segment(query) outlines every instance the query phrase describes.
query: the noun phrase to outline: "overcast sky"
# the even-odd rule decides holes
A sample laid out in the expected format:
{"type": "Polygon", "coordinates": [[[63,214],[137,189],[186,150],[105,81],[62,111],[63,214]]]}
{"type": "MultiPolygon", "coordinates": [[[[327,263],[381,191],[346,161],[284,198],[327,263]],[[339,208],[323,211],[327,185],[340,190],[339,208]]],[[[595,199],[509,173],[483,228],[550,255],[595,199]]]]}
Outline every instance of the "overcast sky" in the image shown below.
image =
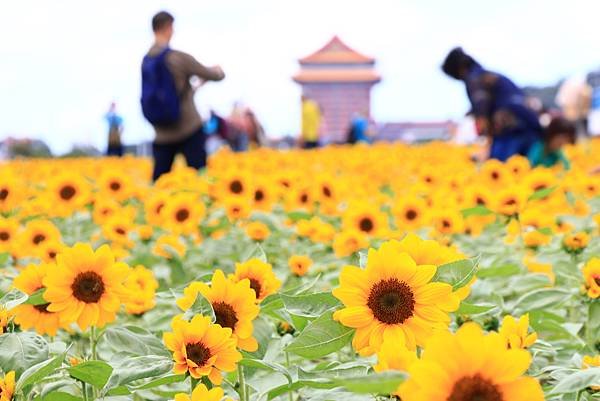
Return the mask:
{"type": "Polygon", "coordinates": [[[167,9],[176,16],[174,47],[190,53],[205,64],[220,64],[227,73],[226,82],[207,84],[197,95],[196,100],[201,112],[211,107],[228,114],[234,101],[240,100],[254,108],[269,132],[276,135],[297,133],[299,123],[299,87],[289,78],[298,70],[297,59],[321,47],[335,34],[356,50],[375,57],[383,80],[373,91],[373,115],[377,121],[422,120],[459,118],[467,108],[463,87],[442,75],[438,66],[449,48],[460,44],[489,68],[505,73],[521,84],[552,84],[563,77],[600,67],[600,3],[596,0],[517,0],[489,1],[461,0],[169,0],[114,0],[92,1],[70,0],[0,0],[2,13],[0,28],[0,139],[10,135],[43,138],[57,153],[69,150],[73,143],[92,143],[103,149],[107,131],[102,117],[112,99],[116,100],[125,120],[125,142],[132,143],[152,139],[152,129],[142,118],[139,106],[140,61],[151,42],[150,18],[159,9],[167,9]]]}

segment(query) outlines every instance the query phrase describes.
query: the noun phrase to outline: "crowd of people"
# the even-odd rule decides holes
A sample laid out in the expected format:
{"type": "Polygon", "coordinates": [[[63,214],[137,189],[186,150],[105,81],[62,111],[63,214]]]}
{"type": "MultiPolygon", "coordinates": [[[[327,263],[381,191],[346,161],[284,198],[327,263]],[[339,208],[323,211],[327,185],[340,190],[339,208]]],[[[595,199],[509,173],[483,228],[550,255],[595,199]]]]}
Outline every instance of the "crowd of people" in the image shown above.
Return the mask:
{"type": "MultiPolygon", "coordinates": [[[[206,165],[207,143],[216,143],[209,147],[215,149],[222,144],[228,145],[233,151],[239,152],[270,144],[265,131],[252,109],[239,103],[235,104],[230,115],[225,118],[214,111],[203,121],[194,104],[194,92],[206,82],[223,80],[226,76],[220,66],[206,67],[189,54],[169,48],[173,32],[174,17],[163,10],[153,17],[151,25],[156,39],[142,62],[142,90],[141,103],[144,116],[154,126],[155,134],[152,149],[154,160],[154,180],[170,170],[177,152],[183,154],[189,166],[200,169],[206,165]]],[[[487,69],[458,46],[449,52],[442,65],[443,72],[450,77],[464,83],[471,108],[468,114],[474,119],[477,133],[485,143],[481,159],[491,158],[504,161],[516,154],[528,157],[532,165],[552,166],[559,163],[567,170],[570,164],[561,149],[566,145],[575,142],[585,129],[581,111],[569,109],[569,92],[556,98],[565,110],[564,115],[549,117],[527,97],[521,88],[504,75],[487,69]]],[[[322,138],[327,130],[322,108],[315,99],[303,95],[301,101],[301,128],[297,145],[307,150],[322,146],[322,138]]],[[[374,135],[373,123],[367,112],[356,112],[348,123],[344,143],[372,142],[374,135]]],[[[117,113],[114,102],[105,117],[108,124],[108,155],[119,156],[123,154],[121,139],[123,120],[117,113]]]]}

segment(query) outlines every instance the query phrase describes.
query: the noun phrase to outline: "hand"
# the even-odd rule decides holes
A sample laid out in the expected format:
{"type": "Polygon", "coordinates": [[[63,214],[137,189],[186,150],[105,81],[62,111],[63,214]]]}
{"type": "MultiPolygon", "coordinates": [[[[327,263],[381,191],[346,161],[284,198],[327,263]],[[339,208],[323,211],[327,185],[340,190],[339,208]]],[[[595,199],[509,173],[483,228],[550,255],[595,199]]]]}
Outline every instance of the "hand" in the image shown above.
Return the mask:
{"type": "Polygon", "coordinates": [[[219,65],[217,65],[212,67],[213,71],[214,71],[219,75],[224,77],[225,75],[223,70],[221,66],[219,65]]]}

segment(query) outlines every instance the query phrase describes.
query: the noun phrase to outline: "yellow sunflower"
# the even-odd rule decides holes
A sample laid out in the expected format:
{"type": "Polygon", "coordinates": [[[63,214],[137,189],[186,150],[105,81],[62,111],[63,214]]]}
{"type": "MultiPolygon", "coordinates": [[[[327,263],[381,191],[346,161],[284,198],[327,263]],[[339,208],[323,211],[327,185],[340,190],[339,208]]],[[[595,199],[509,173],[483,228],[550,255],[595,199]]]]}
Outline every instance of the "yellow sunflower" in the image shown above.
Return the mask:
{"type": "Polygon", "coordinates": [[[264,262],[256,258],[254,258],[242,263],[236,263],[235,273],[231,276],[234,282],[238,282],[247,279],[250,281],[250,286],[255,292],[258,303],[268,296],[276,292],[281,286],[281,282],[274,274],[271,264],[264,262]]]}
{"type": "Polygon", "coordinates": [[[71,215],[75,211],[82,209],[87,204],[91,201],[91,186],[81,174],[67,171],[63,171],[57,175],[50,178],[46,190],[46,195],[53,206],[51,209],[52,215],[64,217],[71,215]]]}
{"type": "Polygon", "coordinates": [[[101,225],[113,216],[120,210],[121,206],[118,202],[108,198],[97,198],[94,202],[92,215],[93,219],[96,224],[101,225]]]}
{"type": "Polygon", "coordinates": [[[236,370],[236,364],[242,359],[242,355],[236,350],[236,339],[232,337],[232,329],[224,328],[217,324],[211,324],[211,318],[199,315],[195,315],[189,323],[180,316],[176,316],[172,322],[172,332],[165,332],[162,337],[167,348],[173,353],[174,364],[174,373],[179,374],[189,373],[193,378],[198,379],[207,376],[212,383],[219,385],[222,381],[221,372],[230,372],[236,370]]]}
{"type": "Polygon", "coordinates": [[[129,273],[129,268],[125,263],[116,262],[112,251],[106,244],[94,251],[89,244],[77,243],[71,248],[67,248],[57,256],[57,268],[48,270],[42,284],[47,288],[43,297],[49,304],[46,310],[59,313],[61,325],[76,322],[82,330],[86,330],[89,326],[102,327],[107,323],[114,320],[121,305],[128,297],[128,293],[123,284],[129,273]]]}
{"type": "Polygon", "coordinates": [[[400,386],[398,394],[403,401],[470,401],[475,400],[498,401],[544,401],[544,395],[539,382],[531,377],[523,376],[531,363],[532,357],[526,350],[506,348],[504,339],[497,333],[484,334],[480,327],[474,323],[466,323],[454,334],[447,332],[438,332],[428,341],[420,360],[411,365],[408,371],[410,378],[400,386]]]}
{"type": "Polygon", "coordinates": [[[590,238],[589,234],[582,231],[574,233],[565,235],[563,239],[563,245],[566,251],[569,252],[578,253],[582,251],[589,244],[590,238]]]}
{"type": "Polygon", "coordinates": [[[0,379],[0,401],[11,401],[14,394],[15,388],[15,371],[10,371],[6,373],[3,379],[0,379]]]}
{"type": "Polygon", "coordinates": [[[29,221],[25,226],[24,230],[19,233],[20,250],[23,254],[18,256],[40,256],[43,250],[45,243],[61,240],[61,234],[57,227],[49,220],[38,219],[29,221]]]}
{"type": "Polygon", "coordinates": [[[427,223],[427,204],[421,197],[411,196],[413,197],[401,198],[393,205],[392,211],[395,217],[396,225],[399,229],[406,230],[413,230],[421,227],[427,223]]]}
{"type": "Polygon", "coordinates": [[[334,252],[337,257],[347,257],[359,251],[359,250],[367,248],[369,244],[368,236],[364,232],[354,229],[349,229],[341,231],[334,236],[333,243],[333,248],[334,252]]]}
{"type": "Polygon", "coordinates": [[[24,198],[24,193],[25,189],[21,183],[23,179],[19,179],[15,174],[5,170],[0,170],[0,212],[7,212],[15,209],[24,198]]]}
{"type": "Polygon", "coordinates": [[[144,204],[145,216],[147,223],[154,226],[161,226],[165,220],[163,213],[162,213],[169,197],[170,197],[170,193],[166,191],[154,191],[152,194],[144,204]]]}
{"type": "Polygon", "coordinates": [[[357,329],[352,344],[361,355],[371,355],[379,350],[384,340],[393,341],[398,344],[405,344],[411,351],[418,345],[422,345],[435,330],[446,330],[451,320],[447,312],[458,309],[459,299],[452,295],[452,287],[445,283],[430,282],[438,268],[434,265],[417,265],[410,255],[399,250],[397,240],[383,243],[379,250],[369,249],[366,270],[353,266],[344,267],[340,275],[340,286],[333,290],[333,295],[346,306],[334,313],[334,318],[346,326],[357,329]]]}
{"type": "Polygon", "coordinates": [[[224,395],[223,389],[219,387],[215,387],[209,390],[203,383],[199,383],[192,392],[191,397],[187,394],[183,393],[179,393],[175,395],[174,401],[221,401],[224,395]]]}
{"type": "Polygon", "coordinates": [[[0,306],[0,334],[2,334],[5,332],[8,325],[9,320],[10,316],[9,313],[4,307],[0,306]]]}
{"type": "Polygon", "coordinates": [[[587,262],[584,267],[582,272],[584,277],[585,283],[585,290],[588,296],[593,299],[597,299],[600,295],[600,258],[594,257],[587,262]]]}
{"type": "Polygon", "coordinates": [[[102,234],[105,239],[120,247],[129,248],[133,248],[136,242],[129,236],[133,229],[133,222],[126,217],[118,213],[117,213],[102,224],[102,234]]]}
{"type": "Polygon", "coordinates": [[[151,309],[155,306],[155,294],[156,290],[159,286],[158,282],[155,278],[153,272],[141,265],[139,265],[129,271],[130,272],[124,283],[125,288],[129,291],[129,297],[125,304],[126,312],[131,314],[140,315],[151,309]]]}
{"type": "Polygon", "coordinates": [[[175,235],[168,234],[164,234],[159,237],[156,241],[152,250],[152,254],[159,256],[169,259],[173,258],[175,256],[182,258],[185,256],[187,250],[187,246],[179,236],[175,235]]]}
{"type": "Polygon", "coordinates": [[[503,318],[502,324],[499,333],[505,341],[508,348],[513,349],[527,349],[537,341],[537,333],[535,332],[529,333],[529,315],[525,314],[517,320],[512,316],[508,315],[503,318]]]}
{"type": "Polygon", "coordinates": [[[308,271],[313,264],[313,260],[309,256],[305,255],[292,255],[288,260],[288,265],[292,273],[298,276],[304,276],[308,271]]]}
{"type": "MultiPolygon", "coordinates": [[[[34,328],[36,332],[43,335],[46,334],[54,337],[61,326],[59,319],[59,314],[47,310],[49,303],[37,305],[21,304],[11,310],[11,314],[15,316],[15,322],[20,325],[22,329],[27,330],[34,328]]],[[[44,287],[43,280],[46,276],[48,271],[57,268],[52,264],[47,264],[34,265],[32,264],[23,269],[13,281],[13,286],[28,295],[31,295],[44,287]]]]}
{"type": "Polygon", "coordinates": [[[176,234],[193,234],[198,233],[199,225],[201,220],[205,214],[205,207],[198,195],[193,193],[179,193],[168,199],[162,212],[164,218],[163,225],[176,234]]]}
{"type": "Polygon", "coordinates": [[[14,241],[17,235],[19,228],[19,221],[14,218],[5,218],[0,216],[0,253],[7,252],[11,252],[14,245],[14,241]]]}
{"type": "Polygon", "coordinates": [[[267,225],[259,221],[249,222],[245,227],[245,231],[247,236],[251,239],[255,241],[262,241],[266,239],[270,235],[270,231],[267,225]]]}
{"type": "Polygon", "coordinates": [[[256,303],[256,294],[250,286],[250,281],[245,279],[235,283],[227,278],[221,270],[216,270],[212,277],[211,286],[201,282],[193,282],[184,289],[184,297],[177,300],[177,305],[184,311],[189,309],[195,302],[199,293],[211,303],[216,318],[215,323],[232,330],[232,337],[237,339],[237,346],[244,351],[253,352],[258,349],[258,344],[253,335],[253,320],[257,317],[260,310],[256,303]]]}
{"type": "Polygon", "coordinates": [[[384,235],[388,232],[388,216],[370,203],[363,201],[359,202],[355,202],[350,205],[342,217],[342,225],[344,229],[356,229],[363,232],[368,235],[377,237],[384,235]]]}

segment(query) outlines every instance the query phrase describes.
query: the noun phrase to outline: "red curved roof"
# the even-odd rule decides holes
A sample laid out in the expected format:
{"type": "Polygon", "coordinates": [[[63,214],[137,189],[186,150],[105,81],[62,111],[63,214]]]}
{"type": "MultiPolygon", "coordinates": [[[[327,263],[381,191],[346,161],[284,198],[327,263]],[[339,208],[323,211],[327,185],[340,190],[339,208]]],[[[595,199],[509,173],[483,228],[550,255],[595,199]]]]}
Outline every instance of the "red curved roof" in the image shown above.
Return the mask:
{"type": "Polygon", "coordinates": [[[344,43],[338,36],[334,36],[326,45],[317,51],[299,60],[300,64],[355,64],[374,63],[374,59],[357,52],[344,43]]]}
{"type": "Polygon", "coordinates": [[[380,81],[380,77],[373,69],[311,69],[309,70],[305,69],[296,74],[293,78],[295,82],[302,83],[336,82],[341,83],[346,82],[350,83],[357,82],[370,82],[375,83],[380,81]]]}

